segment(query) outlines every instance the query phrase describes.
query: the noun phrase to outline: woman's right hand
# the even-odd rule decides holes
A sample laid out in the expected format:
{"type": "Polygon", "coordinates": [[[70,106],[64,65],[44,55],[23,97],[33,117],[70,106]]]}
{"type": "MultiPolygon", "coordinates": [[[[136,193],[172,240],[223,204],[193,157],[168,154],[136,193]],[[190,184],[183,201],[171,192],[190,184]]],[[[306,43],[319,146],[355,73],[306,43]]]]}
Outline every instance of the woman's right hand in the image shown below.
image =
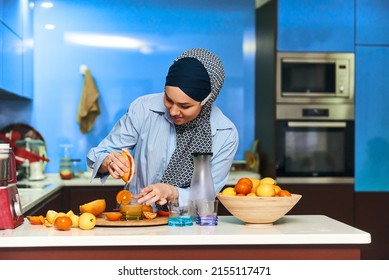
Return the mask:
{"type": "Polygon", "coordinates": [[[108,172],[112,177],[116,179],[120,179],[128,170],[127,162],[122,155],[116,152],[112,152],[106,156],[101,165],[99,169],[100,174],[101,173],[106,173],[108,172]]]}

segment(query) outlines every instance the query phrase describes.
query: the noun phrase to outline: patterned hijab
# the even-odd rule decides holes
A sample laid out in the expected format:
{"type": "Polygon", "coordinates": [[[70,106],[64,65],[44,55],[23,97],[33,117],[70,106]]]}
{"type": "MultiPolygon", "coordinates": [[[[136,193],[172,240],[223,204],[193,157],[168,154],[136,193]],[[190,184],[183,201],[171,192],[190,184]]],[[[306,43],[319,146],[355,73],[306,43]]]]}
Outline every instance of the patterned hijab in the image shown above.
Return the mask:
{"type": "MultiPolygon", "coordinates": [[[[223,66],[219,58],[208,50],[197,48],[183,52],[172,64],[184,58],[195,58],[201,63],[207,72],[209,77],[211,88],[211,92],[200,102],[203,106],[199,115],[191,121],[182,125],[175,125],[177,142],[175,150],[162,177],[162,182],[182,188],[188,188],[190,185],[194,168],[192,154],[196,152],[203,153],[208,153],[212,152],[212,137],[210,120],[210,116],[213,102],[215,101],[222,87],[224,80],[224,71],[223,66]]],[[[171,85],[167,76],[167,81],[166,85],[171,85]]],[[[187,93],[184,88],[181,89],[187,93]]],[[[196,80],[195,76],[192,80],[196,80]]],[[[188,95],[191,96],[190,92],[188,95]]]]}

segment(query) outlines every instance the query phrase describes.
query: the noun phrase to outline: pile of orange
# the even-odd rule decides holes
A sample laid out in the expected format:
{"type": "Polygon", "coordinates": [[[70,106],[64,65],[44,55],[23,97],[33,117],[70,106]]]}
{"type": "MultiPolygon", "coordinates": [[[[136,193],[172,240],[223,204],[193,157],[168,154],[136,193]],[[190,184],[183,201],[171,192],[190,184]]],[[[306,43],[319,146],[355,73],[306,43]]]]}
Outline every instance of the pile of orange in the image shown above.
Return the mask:
{"type": "Polygon", "coordinates": [[[291,193],[288,191],[281,188],[276,182],[273,178],[267,177],[261,179],[244,177],[238,180],[234,187],[228,187],[224,189],[221,194],[229,196],[252,196],[257,197],[255,196],[264,197],[290,197],[291,193]]]}

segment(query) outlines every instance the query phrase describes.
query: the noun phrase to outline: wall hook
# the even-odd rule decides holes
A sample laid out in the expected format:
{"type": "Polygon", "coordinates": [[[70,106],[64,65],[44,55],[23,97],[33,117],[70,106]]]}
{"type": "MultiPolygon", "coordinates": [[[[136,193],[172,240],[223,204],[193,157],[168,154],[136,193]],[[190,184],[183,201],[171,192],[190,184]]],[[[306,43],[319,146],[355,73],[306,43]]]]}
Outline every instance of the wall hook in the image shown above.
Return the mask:
{"type": "Polygon", "coordinates": [[[83,65],[80,65],[80,72],[82,75],[86,75],[85,74],[88,69],[88,68],[85,64],[81,64],[83,65]]]}

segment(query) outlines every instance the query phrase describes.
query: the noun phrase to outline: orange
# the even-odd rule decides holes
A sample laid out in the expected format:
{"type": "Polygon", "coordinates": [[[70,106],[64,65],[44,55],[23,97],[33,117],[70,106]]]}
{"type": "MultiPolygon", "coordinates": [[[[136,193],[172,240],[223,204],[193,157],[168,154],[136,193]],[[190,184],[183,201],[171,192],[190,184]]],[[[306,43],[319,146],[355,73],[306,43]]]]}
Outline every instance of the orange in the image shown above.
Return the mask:
{"type": "Polygon", "coordinates": [[[41,225],[45,222],[45,218],[41,215],[39,216],[27,216],[28,221],[33,225],[41,225]]]}
{"type": "Polygon", "coordinates": [[[128,168],[128,172],[127,172],[121,177],[123,181],[127,184],[129,184],[133,178],[133,177],[135,173],[135,165],[134,160],[131,154],[128,150],[124,149],[122,149],[121,155],[126,159],[128,168]]]}
{"type": "Polygon", "coordinates": [[[275,195],[278,197],[291,197],[291,193],[289,191],[285,190],[281,190],[275,195]]]}
{"type": "Polygon", "coordinates": [[[84,204],[79,207],[81,213],[90,213],[97,217],[98,216],[103,212],[105,211],[106,207],[106,203],[105,199],[98,199],[85,204],[84,204]]]}
{"type": "Polygon", "coordinates": [[[143,205],[142,206],[142,212],[153,212],[153,209],[151,205],[147,205],[145,204],[143,205]]]}
{"type": "Polygon", "coordinates": [[[242,182],[247,182],[249,184],[253,184],[252,180],[251,179],[246,177],[243,177],[239,179],[237,183],[242,182]]]}
{"type": "Polygon", "coordinates": [[[169,216],[169,211],[159,210],[157,210],[157,215],[160,216],[169,216]]]}
{"type": "Polygon", "coordinates": [[[247,196],[251,196],[256,197],[257,195],[255,193],[251,192],[246,195],[247,196]]]}
{"type": "Polygon", "coordinates": [[[281,190],[281,187],[277,185],[274,185],[274,187],[276,194],[281,190]]]}
{"type": "Polygon", "coordinates": [[[253,185],[252,181],[248,178],[240,178],[236,184],[235,183],[234,189],[237,194],[241,194],[245,195],[251,192],[253,185]]]}
{"type": "Polygon", "coordinates": [[[143,216],[147,219],[153,219],[157,217],[157,213],[153,212],[143,212],[143,216]]]}
{"type": "Polygon", "coordinates": [[[240,193],[235,196],[247,196],[245,194],[241,193],[240,193]]]}
{"type": "Polygon", "coordinates": [[[124,189],[124,190],[119,191],[116,196],[116,199],[117,203],[122,204],[127,204],[131,201],[132,197],[132,195],[130,191],[124,189]]]}
{"type": "Polygon", "coordinates": [[[107,219],[113,221],[117,221],[121,219],[122,217],[122,213],[118,212],[106,212],[105,215],[107,219]]]}
{"type": "Polygon", "coordinates": [[[59,230],[63,230],[65,231],[70,230],[70,229],[72,226],[72,221],[69,216],[63,215],[65,216],[60,216],[55,219],[54,224],[55,228],[59,230]]]}
{"type": "Polygon", "coordinates": [[[274,185],[272,184],[260,184],[262,185],[258,186],[256,193],[257,196],[266,197],[271,197],[275,196],[275,192],[274,185]]]}

